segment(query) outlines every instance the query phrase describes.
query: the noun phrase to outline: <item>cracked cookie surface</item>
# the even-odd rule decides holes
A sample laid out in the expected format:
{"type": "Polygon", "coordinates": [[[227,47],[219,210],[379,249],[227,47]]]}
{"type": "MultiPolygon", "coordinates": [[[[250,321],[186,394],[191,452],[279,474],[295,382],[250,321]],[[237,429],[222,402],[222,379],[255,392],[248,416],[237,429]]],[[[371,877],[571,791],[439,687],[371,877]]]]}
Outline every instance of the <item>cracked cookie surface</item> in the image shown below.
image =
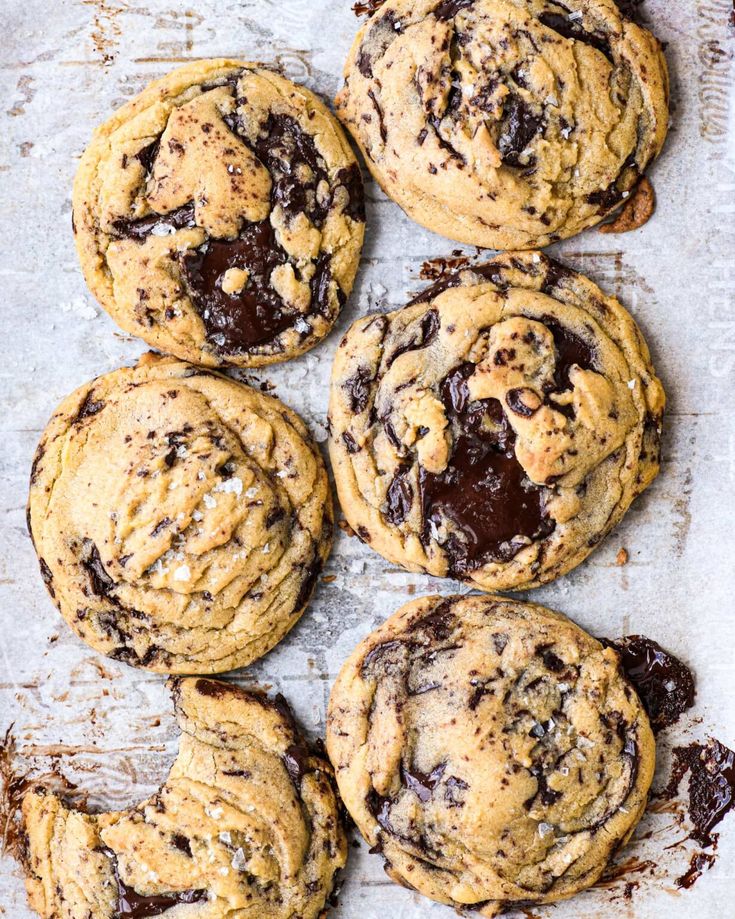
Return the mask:
{"type": "Polygon", "coordinates": [[[313,93],[264,68],[232,60],[207,60],[188,65],[155,82],[98,128],[82,159],[74,185],[73,220],[77,249],[86,281],[101,304],[123,329],[163,351],[205,365],[257,366],[291,358],[311,348],[329,332],[351,290],[359,260],[364,231],[364,203],[360,169],[338,122],[313,93]]]}
{"type": "Polygon", "coordinates": [[[248,664],[271,649],[297,621],[309,599],[332,540],[332,503],[324,464],[301,419],[278,400],[219,374],[149,353],[133,368],[124,368],[91,381],[67,397],[50,420],[37,449],[31,476],[28,521],[46,587],[69,625],[85,642],[104,654],[160,673],[218,673],[248,664]]]}
{"type": "Polygon", "coordinates": [[[30,905],[44,919],[122,919],[167,915],[205,919],[252,916],[274,919],[318,919],[333,888],[336,872],[345,865],[347,852],[330,765],[310,750],[301,736],[285,700],[212,680],[192,678],[172,681],[175,709],[181,733],[178,755],[161,790],[146,801],[125,811],[90,814],[69,808],[61,799],[40,787],[24,796],[23,815],[28,840],[25,864],[30,905]]]}
{"type": "Polygon", "coordinates": [[[330,450],[341,507],[352,529],[383,557],[410,570],[458,578],[484,590],[534,587],[579,565],[657,474],[664,396],[639,329],[621,305],[586,278],[538,253],[507,253],[442,278],[399,311],[363,317],[352,325],[335,353],[330,404],[330,450]]]}
{"type": "Polygon", "coordinates": [[[432,596],[409,602],[362,642],[344,664],[331,693],[327,726],[327,745],[342,799],[365,839],[386,860],[386,871],[394,880],[440,902],[459,907],[472,907],[489,918],[522,905],[549,903],[570,896],[596,882],[616,850],[626,842],[643,813],[655,766],[655,741],[641,703],[620,669],[618,656],[562,615],[534,604],[515,602],[499,596],[446,597],[432,596]]]}
{"type": "Polygon", "coordinates": [[[648,32],[624,17],[613,0],[387,0],[359,31],[345,64],[345,83],[336,100],[338,114],[360,146],[375,179],[409,216],[429,229],[461,242],[497,249],[530,248],[568,237],[598,222],[627,198],[642,173],[662,148],[668,127],[668,76],[660,43],[648,32]]]}

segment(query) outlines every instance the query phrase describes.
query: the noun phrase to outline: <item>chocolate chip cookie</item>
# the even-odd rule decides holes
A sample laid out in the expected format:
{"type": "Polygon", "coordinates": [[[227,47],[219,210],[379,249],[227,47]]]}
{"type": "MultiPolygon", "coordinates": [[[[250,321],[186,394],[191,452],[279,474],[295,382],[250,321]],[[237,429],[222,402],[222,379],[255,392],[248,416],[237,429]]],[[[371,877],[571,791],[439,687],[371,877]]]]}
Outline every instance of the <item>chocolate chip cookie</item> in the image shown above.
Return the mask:
{"type": "Polygon", "coordinates": [[[244,666],[270,650],[297,621],[309,599],[332,540],[332,503],[323,460],[299,417],[276,399],[208,370],[150,354],[135,367],[118,370],[82,386],[61,403],[42,436],[32,468],[28,520],[46,587],[68,623],[83,640],[104,654],[160,673],[213,673],[244,666]]]}
{"type": "Polygon", "coordinates": [[[81,161],[74,186],[73,217],[77,248],[86,280],[97,299],[121,327],[163,351],[202,365],[256,366],[284,360],[310,349],[328,333],[352,287],[359,260],[365,220],[361,172],[338,122],[313,93],[264,68],[231,60],[206,60],[184,66],[152,84],[97,130],[81,161]]]}
{"type": "Polygon", "coordinates": [[[532,587],[553,579],[580,564],[657,474],[664,394],[638,326],[620,304],[587,279],[538,253],[506,253],[487,263],[446,275],[400,310],[362,318],[351,326],[335,355],[330,406],[330,449],[341,506],[351,527],[382,556],[410,570],[457,578],[485,590],[532,587]]]}
{"type": "Polygon", "coordinates": [[[345,85],[336,98],[337,112],[359,145],[376,180],[410,217],[429,229],[462,242],[495,249],[531,248],[573,235],[603,219],[624,200],[663,145],[668,125],[668,76],[660,43],[647,31],[626,18],[613,0],[516,0],[387,0],[359,31],[345,65],[345,85]]]}
{"type": "Polygon", "coordinates": [[[87,919],[113,919],[167,915],[206,919],[240,916],[316,919],[321,916],[338,872],[346,863],[346,845],[330,766],[306,746],[284,700],[211,680],[193,678],[172,682],[176,714],[182,733],[178,755],[161,790],[147,801],[122,812],[89,814],[69,807],[59,798],[41,788],[26,795],[22,808],[28,840],[27,888],[31,905],[43,919],[72,916],[87,919]]]}
{"type": "Polygon", "coordinates": [[[432,597],[408,603],[361,643],[345,663],[331,693],[327,729],[327,746],[343,801],[368,843],[386,859],[386,870],[394,880],[440,902],[491,917],[519,906],[555,902],[594,884],[616,851],[627,841],[644,810],[655,767],[655,742],[641,702],[621,671],[617,652],[605,647],[558,612],[496,596],[432,597]]]}

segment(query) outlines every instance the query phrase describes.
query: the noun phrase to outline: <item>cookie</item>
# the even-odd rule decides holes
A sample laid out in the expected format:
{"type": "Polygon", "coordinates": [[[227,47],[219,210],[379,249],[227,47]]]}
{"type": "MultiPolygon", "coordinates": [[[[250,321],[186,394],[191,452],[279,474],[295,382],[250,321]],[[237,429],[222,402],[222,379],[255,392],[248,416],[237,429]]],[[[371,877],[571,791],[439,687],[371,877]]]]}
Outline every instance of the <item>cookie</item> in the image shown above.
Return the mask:
{"type": "Polygon", "coordinates": [[[461,579],[482,590],[534,587],[555,578],[581,563],[657,474],[664,396],[640,331],[624,308],[589,280],[538,253],[507,253],[489,262],[446,275],[400,310],[359,319],[348,331],[335,355],[330,406],[330,450],[342,509],[350,526],[382,556],[406,569],[461,579]]]}
{"type": "Polygon", "coordinates": [[[497,249],[530,248],[571,236],[600,221],[624,201],[663,145],[668,127],[668,76],[661,45],[648,31],[626,19],[613,0],[514,0],[387,0],[358,33],[344,68],[345,83],[336,100],[338,114],[362,150],[374,178],[411,218],[433,231],[461,242],[497,249]]]}
{"type": "Polygon", "coordinates": [[[186,65],[152,84],[97,129],[81,161],[74,185],[73,218],[77,249],[87,283],[103,307],[122,328],[164,352],[207,366],[257,366],[287,359],[310,349],[329,332],[353,285],[364,233],[364,203],[360,169],[337,121],[313,93],[262,67],[233,60],[206,60],[186,65]]]}
{"type": "Polygon", "coordinates": [[[335,883],[335,874],[346,862],[346,847],[330,765],[308,748],[298,731],[285,700],[205,679],[191,678],[172,682],[176,715],[182,733],[178,755],[161,790],[146,801],[125,811],[92,814],[72,808],[42,787],[25,795],[22,808],[27,836],[27,888],[31,907],[43,918],[113,919],[170,915],[200,919],[222,919],[226,916],[267,916],[276,919],[318,919],[335,883]]]}
{"type": "Polygon", "coordinates": [[[278,400],[218,374],[181,362],[148,354],[135,367],[117,370],[82,386],[60,404],[42,436],[32,467],[28,522],[47,589],[72,630],[97,651],[152,671],[174,673],[214,673],[244,666],[270,650],[296,622],[303,611],[332,544],[332,503],[324,464],[301,419],[278,400]]]}
{"type": "Polygon", "coordinates": [[[432,596],[410,602],[366,638],[346,661],[331,692],[326,743],[342,799],[365,839],[386,860],[386,871],[394,880],[440,902],[491,917],[518,907],[564,899],[595,883],[617,850],[626,842],[644,811],[655,765],[655,741],[641,703],[620,669],[618,656],[562,615],[539,606],[496,596],[432,596]]]}

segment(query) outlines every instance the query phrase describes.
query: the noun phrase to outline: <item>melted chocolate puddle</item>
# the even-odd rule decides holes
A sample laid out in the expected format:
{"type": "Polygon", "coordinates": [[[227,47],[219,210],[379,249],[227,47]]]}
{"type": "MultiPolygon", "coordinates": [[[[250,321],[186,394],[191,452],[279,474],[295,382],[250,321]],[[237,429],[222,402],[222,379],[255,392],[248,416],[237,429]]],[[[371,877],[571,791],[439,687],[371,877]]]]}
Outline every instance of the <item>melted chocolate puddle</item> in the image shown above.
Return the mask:
{"type": "Polygon", "coordinates": [[[421,468],[419,478],[424,524],[421,540],[428,544],[432,530],[448,518],[458,530],[442,545],[449,559],[449,573],[453,576],[463,576],[490,560],[510,560],[526,543],[526,537],[534,540],[543,539],[553,532],[555,524],[546,514],[542,489],[530,482],[515,455],[515,435],[498,400],[492,399],[470,402],[467,381],[474,371],[475,364],[466,362],[450,373],[442,384],[441,395],[454,432],[454,447],[447,467],[442,473],[432,474],[421,468]],[[491,431],[482,427],[486,418],[496,425],[491,431]]]}
{"type": "Polygon", "coordinates": [[[191,295],[204,323],[208,337],[221,351],[232,353],[244,351],[272,340],[293,324],[296,317],[269,283],[272,270],[287,261],[287,255],[276,242],[275,234],[270,222],[266,221],[249,225],[235,241],[211,241],[198,251],[186,253],[182,260],[182,269],[191,295]],[[248,282],[240,292],[232,295],[225,293],[221,287],[221,276],[230,268],[246,269],[249,273],[248,282]]]}
{"type": "Polygon", "coordinates": [[[654,732],[673,725],[685,711],[693,706],[696,692],[693,675],[685,664],[665,650],[656,642],[643,636],[633,635],[616,642],[606,642],[619,653],[623,671],[636,690],[648,715],[654,732]]]}

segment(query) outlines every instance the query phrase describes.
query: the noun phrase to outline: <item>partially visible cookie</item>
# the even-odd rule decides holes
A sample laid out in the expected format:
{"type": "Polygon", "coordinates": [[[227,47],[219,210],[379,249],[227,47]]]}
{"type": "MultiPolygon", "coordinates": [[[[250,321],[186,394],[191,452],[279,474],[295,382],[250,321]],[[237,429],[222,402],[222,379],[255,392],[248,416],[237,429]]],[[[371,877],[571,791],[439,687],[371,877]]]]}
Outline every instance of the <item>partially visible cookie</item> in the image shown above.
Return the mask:
{"type": "Polygon", "coordinates": [[[336,680],[329,703],[327,745],[342,799],[366,840],[386,860],[386,871],[394,880],[442,903],[492,917],[521,905],[554,903],[594,884],[618,849],[627,841],[644,811],[655,765],[655,741],[640,700],[622,673],[617,652],[602,645],[562,615],[538,606],[497,596],[433,597],[415,600],[398,611],[355,649],[336,680]]]}
{"type": "Polygon", "coordinates": [[[81,161],[74,186],[73,217],[77,248],[85,278],[96,298],[122,328],[163,351],[200,364],[254,366],[285,360],[308,350],[328,333],[353,285],[364,233],[364,200],[359,166],[337,121],[313,92],[261,67],[232,60],[204,60],[184,66],[152,84],[97,129],[81,161]]]}
{"type": "Polygon", "coordinates": [[[297,621],[309,599],[332,540],[332,503],[324,464],[301,419],[278,400],[228,378],[182,362],[149,354],[136,367],[117,370],[82,386],[61,403],[44,431],[32,468],[28,521],[46,587],[68,623],[83,640],[104,654],[160,673],[213,673],[244,666],[270,650],[297,621]]]}
{"type": "Polygon", "coordinates": [[[537,253],[508,253],[445,277],[398,311],[361,318],[350,327],[335,355],[330,406],[330,450],[340,502],[349,525],[383,557],[410,570],[458,578],[484,590],[533,587],[558,577],[583,561],[657,474],[664,395],[639,328],[621,305],[586,278],[537,253]]]}
{"type": "Polygon", "coordinates": [[[363,151],[372,175],[409,216],[429,229],[462,242],[495,249],[532,248],[572,235],[598,222],[623,202],[663,145],[668,127],[668,74],[660,43],[647,31],[624,16],[614,0],[387,0],[359,31],[345,64],[345,85],[336,98],[337,112],[363,151]]]}
{"type": "Polygon", "coordinates": [[[161,790],[149,799],[125,811],[90,814],[68,807],[61,799],[41,788],[28,793],[23,800],[23,815],[28,842],[26,883],[31,906],[44,919],[114,919],[166,915],[205,919],[241,916],[319,919],[348,853],[330,766],[305,745],[283,696],[272,700],[259,692],[241,690],[231,684],[193,678],[172,682],[177,720],[182,732],[178,755],[161,790]]]}

